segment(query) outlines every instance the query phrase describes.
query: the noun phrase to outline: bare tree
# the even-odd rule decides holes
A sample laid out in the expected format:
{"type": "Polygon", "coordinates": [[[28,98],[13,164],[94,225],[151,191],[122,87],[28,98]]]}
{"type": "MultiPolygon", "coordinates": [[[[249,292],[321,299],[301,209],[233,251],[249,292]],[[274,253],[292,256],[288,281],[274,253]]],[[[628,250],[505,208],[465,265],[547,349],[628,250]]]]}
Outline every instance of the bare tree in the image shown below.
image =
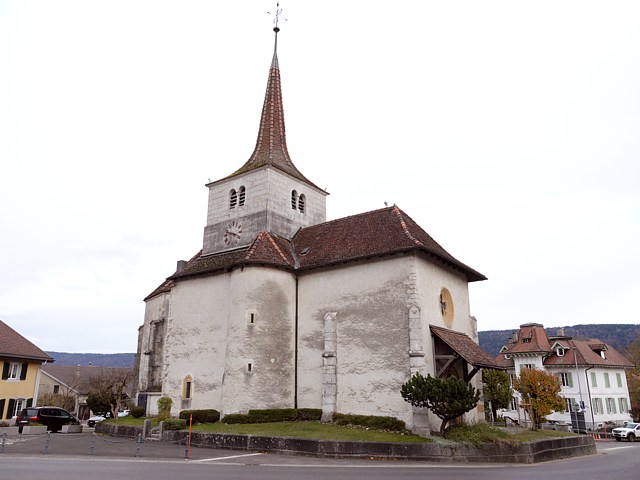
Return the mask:
{"type": "Polygon", "coordinates": [[[91,374],[86,384],[87,402],[90,409],[95,413],[102,413],[111,412],[113,418],[117,418],[120,404],[128,398],[126,391],[128,385],[131,381],[132,375],[131,369],[123,368],[99,368],[91,374]]]}

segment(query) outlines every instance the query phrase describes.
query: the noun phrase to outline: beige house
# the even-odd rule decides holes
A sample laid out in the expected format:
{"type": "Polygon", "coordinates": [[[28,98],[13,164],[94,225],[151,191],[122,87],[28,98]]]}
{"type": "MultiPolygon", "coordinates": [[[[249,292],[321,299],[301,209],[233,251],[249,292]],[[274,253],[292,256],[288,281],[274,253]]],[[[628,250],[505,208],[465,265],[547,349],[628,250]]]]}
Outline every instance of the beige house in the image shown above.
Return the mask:
{"type": "Polygon", "coordinates": [[[43,362],[52,362],[54,359],[2,321],[0,321],[0,365],[1,369],[0,386],[0,420],[11,421],[23,408],[37,404],[39,381],[41,373],[41,366],[43,362]]]}
{"type": "MultiPolygon", "coordinates": [[[[456,375],[480,387],[479,369],[495,364],[478,345],[476,320],[471,315],[468,284],[486,278],[451,255],[397,206],[326,221],[326,192],[304,176],[292,162],[286,145],[279,62],[274,50],[256,145],[248,161],[224,178],[209,183],[208,213],[202,248],[146,297],[145,321],[138,331],[136,402],[154,414],[159,396],[172,397],[174,413],[187,408],[216,408],[224,415],[259,408],[305,407],[322,408],[325,419],[339,413],[393,416],[404,420],[409,428],[423,434],[440,425],[440,420],[403,402],[399,388],[416,372],[439,376],[456,375]]],[[[484,418],[479,407],[466,416],[472,421],[484,418]]]]}

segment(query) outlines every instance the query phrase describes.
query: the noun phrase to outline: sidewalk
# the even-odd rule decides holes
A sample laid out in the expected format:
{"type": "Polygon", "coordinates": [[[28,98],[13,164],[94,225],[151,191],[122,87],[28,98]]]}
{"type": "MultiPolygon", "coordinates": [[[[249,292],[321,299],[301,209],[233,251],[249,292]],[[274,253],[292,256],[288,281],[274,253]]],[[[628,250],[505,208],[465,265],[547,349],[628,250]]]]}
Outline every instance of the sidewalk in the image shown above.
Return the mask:
{"type": "MultiPolygon", "coordinates": [[[[188,454],[190,460],[227,456],[234,453],[228,450],[221,451],[209,448],[191,448],[189,453],[185,444],[178,445],[164,442],[148,441],[119,437],[112,437],[94,433],[92,428],[85,428],[83,433],[66,434],[62,433],[50,433],[46,435],[12,435],[4,437],[0,435],[0,463],[4,456],[37,456],[46,455],[53,456],[80,457],[164,459],[184,460],[188,454]]],[[[247,452],[237,452],[243,454],[247,452]]]]}

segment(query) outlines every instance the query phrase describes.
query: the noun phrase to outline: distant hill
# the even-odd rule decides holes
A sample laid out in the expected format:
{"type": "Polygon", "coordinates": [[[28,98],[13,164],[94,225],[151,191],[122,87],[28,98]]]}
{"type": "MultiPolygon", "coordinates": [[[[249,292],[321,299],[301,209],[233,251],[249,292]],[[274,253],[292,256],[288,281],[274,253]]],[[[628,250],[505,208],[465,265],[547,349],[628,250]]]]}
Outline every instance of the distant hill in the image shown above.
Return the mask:
{"type": "Polygon", "coordinates": [[[77,365],[86,366],[90,365],[104,367],[134,367],[135,353],[129,353],[104,354],[90,353],[74,353],[54,352],[45,352],[55,359],[54,365],[68,365],[75,366],[77,365]]]}
{"type": "MultiPolygon", "coordinates": [[[[564,334],[577,339],[594,338],[598,339],[610,345],[617,350],[622,351],[634,340],[640,335],[640,325],[624,324],[592,324],[590,325],[582,325],[544,328],[548,335],[551,336],[557,335],[558,328],[564,328],[564,334]]],[[[508,343],[509,338],[513,333],[518,331],[518,329],[503,330],[478,331],[479,345],[492,356],[496,356],[504,345],[508,343]]]]}

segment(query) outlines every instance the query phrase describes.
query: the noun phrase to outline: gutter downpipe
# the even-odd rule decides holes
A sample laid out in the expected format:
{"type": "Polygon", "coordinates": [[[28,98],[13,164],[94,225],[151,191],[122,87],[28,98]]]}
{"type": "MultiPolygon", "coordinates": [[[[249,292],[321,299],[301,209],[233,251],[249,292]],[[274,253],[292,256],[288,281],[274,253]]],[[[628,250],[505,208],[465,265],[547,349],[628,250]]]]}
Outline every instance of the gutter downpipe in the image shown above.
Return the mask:
{"type": "Polygon", "coordinates": [[[296,273],[295,280],[295,305],[294,338],[294,408],[297,409],[298,407],[298,329],[299,319],[298,315],[299,303],[299,279],[296,273]]]}
{"type": "Polygon", "coordinates": [[[578,380],[579,397],[578,408],[580,408],[581,404],[582,401],[583,403],[583,397],[581,388],[581,384],[578,365],[577,361],[576,348],[575,346],[572,347],[574,358],[574,360],[576,372],[577,382],[578,380]]]}
{"type": "Polygon", "coordinates": [[[593,409],[593,405],[590,391],[590,387],[587,373],[590,369],[594,368],[594,365],[591,366],[585,369],[585,376],[588,393],[589,404],[591,412],[592,422],[592,429],[596,427],[594,414],[593,409]]]}

